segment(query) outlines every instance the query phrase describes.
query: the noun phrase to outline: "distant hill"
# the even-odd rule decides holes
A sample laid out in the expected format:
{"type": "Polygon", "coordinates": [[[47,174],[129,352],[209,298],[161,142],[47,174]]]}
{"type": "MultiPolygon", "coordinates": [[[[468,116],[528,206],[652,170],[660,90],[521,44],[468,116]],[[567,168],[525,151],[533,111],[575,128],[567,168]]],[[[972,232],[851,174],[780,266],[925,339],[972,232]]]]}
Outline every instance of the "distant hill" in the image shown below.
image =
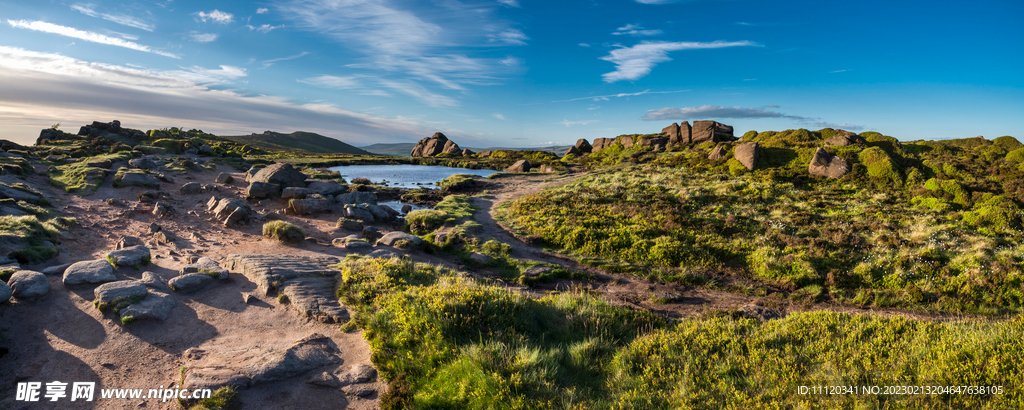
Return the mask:
{"type": "Polygon", "coordinates": [[[269,131],[263,133],[238,136],[219,136],[223,138],[238,143],[260,148],[268,149],[294,151],[302,151],[310,153],[342,153],[356,155],[372,155],[372,153],[336,139],[323,136],[315,133],[299,131],[287,134],[269,131]]]}
{"type": "MultiPolygon", "coordinates": [[[[383,144],[379,143],[361,147],[365,150],[375,154],[395,156],[409,156],[416,143],[405,143],[383,144]]],[[[463,147],[475,152],[485,151],[506,150],[531,150],[552,152],[560,155],[571,146],[569,144],[564,146],[534,147],[523,148],[525,147],[514,148],[512,147],[491,147],[485,148],[463,147]]]]}

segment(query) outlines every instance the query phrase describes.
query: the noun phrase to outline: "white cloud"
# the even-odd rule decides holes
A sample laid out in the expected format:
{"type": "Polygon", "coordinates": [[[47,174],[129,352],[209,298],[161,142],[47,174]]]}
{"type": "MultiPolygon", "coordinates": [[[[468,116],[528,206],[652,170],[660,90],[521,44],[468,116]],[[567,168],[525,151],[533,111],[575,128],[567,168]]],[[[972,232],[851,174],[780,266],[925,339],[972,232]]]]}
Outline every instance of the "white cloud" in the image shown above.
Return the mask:
{"type": "Polygon", "coordinates": [[[839,70],[831,71],[828,73],[840,73],[850,71],[847,69],[843,69],[839,70]]]}
{"type": "Polygon", "coordinates": [[[108,33],[106,34],[117,36],[127,40],[135,41],[139,39],[139,36],[123,33],[105,29],[104,32],[108,33]]]}
{"type": "MultiPolygon", "coordinates": [[[[195,128],[224,135],[237,135],[265,129],[313,131],[350,142],[370,142],[384,139],[407,140],[409,135],[429,135],[432,131],[412,121],[379,117],[348,111],[326,103],[300,104],[281,97],[269,96],[248,96],[236,91],[212,89],[200,83],[205,82],[223,82],[245,76],[245,69],[223,65],[218,69],[189,68],[173,71],[149,70],[84,61],[59,55],[0,46],[0,132],[8,135],[14,127],[30,128],[33,123],[35,131],[56,122],[70,124],[91,122],[96,119],[120,119],[125,126],[143,129],[176,126],[195,128]]],[[[34,139],[35,134],[21,140],[34,139]]]]}
{"type": "Polygon", "coordinates": [[[748,41],[741,41],[727,42],[723,41],[705,42],[658,42],[644,41],[639,44],[629,47],[621,47],[611,51],[610,54],[600,59],[614,63],[616,67],[615,71],[603,74],[604,81],[610,83],[623,80],[636,80],[649,74],[652,68],[659,63],[669,61],[668,53],[672,51],[699,49],[710,49],[747,46],[758,46],[758,44],[748,41]]]}
{"type": "Polygon", "coordinates": [[[591,45],[586,43],[578,43],[579,46],[588,48],[592,46],[591,45]]]}
{"type": "Polygon", "coordinates": [[[515,29],[507,29],[490,37],[490,42],[499,42],[512,45],[527,45],[526,40],[530,39],[522,31],[515,29]]]}
{"type": "Polygon", "coordinates": [[[827,128],[840,129],[851,131],[860,131],[866,128],[863,126],[856,125],[844,123],[832,123],[821,121],[813,123],[823,128],[827,128]]]}
{"type": "Polygon", "coordinates": [[[267,8],[258,8],[257,10],[257,14],[265,14],[269,12],[269,9],[267,8]]]}
{"type": "Polygon", "coordinates": [[[520,7],[518,0],[498,0],[498,3],[511,7],[520,7]]]}
{"type": "Polygon", "coordinates": [[[91,17],[101,18],[119,24],[148,31],[152,32],[155,28],[154,26],[134,17],[121,14],[114,15],[113,14],[100,13],[94,10],[95,5],[91,4],[74,4],[70,8],[91,17]]]}
{"type": "Polygon", "coordinates": [[[574,121],[564,120],[558,123],[562,124],[566,126],[566,127],[570,127],[576,125],[586,125],[592,123],[601,122],[598,120],[590,120],[574,121]]]}
{"type": "Polygon", "coordinates": [[[21,28],[37,31],[55,34],[97,43],[127,48],[139,51],[147,52],[178,59],[181,59],[178,55],[158,50],[153,49],[148,46],[142,45],[119,38],[116,38],[93,32],[84,31],[73,28],[40,21],[12,20],[6,20],[12,27],[21,28]]]}
{"type": "Polygon", "coordinates": [[[194,13],[204,22],[211,20],[217,23],[224,24],[231,23],[234,19],[234,15],[230,13],[220,11],[216,9],[208,13],[200,11],[201,12],[194,13]]]}
{"type": "Polygon", "coordinates": [[[279,58],[266,60],[262,61],[264,68],[268,67],[272,65],[277,62],[291,60],[303,57],[311,53],[304,51],[295,55],[279,58]]]}
{"type": "Polygon", "coordinates": [[[687,92],[692,90],[663,91],[650,91],[649,89],[640,92],[628,93],[622,93],[606,95],[582,97],[562,100],[551,101],[554,103],[561,102],[568,102],[585,100],[600,101],[607,101],[611,98],[618,98],[634,96],[638,96],[646,94],[665,94],[687,92]]]}
{"type": "Polygon", "coordinates": [[[636,37],[649,36],[653,36],[663,34],[662,30],[654,29],[645,29],[641,25],[628,24],[625,26],[617,28],[615,32],[611,33],[614,35],[628,35],[636,37]]]}
{"type": "Polygon", "coordinates": [[[764,108],[780,108],[776,105],[770,105],[759,108],[753,107],[729,107],[705,105],[698,107],[690,107],[676,108],[668,107],[650,111],[643,116],[643,121],[653,121],[674,120],[736,118],[750,119],[755,118],[785,118],[808,124],[813,124],[821,127],[840,128],[851,130],[862,130],[862,126],[843,123],[836,124],[820,121],[816,118],[793,115],[768,110],[764,108]]]}
{"type": "Polygon", "coordinates": [[[499,113],[496,113],[492,115],[494,118],[505,121],[506,119],[503,115],[499,113]]]}
{"type": "Polygon", "coordinates": [[[248,27],[250,31],[256,30],[264,33],[268,33],[273,30],[285,27],[284,25],[272,26],[268,24],[264,24],[258,27],[250,25],[246,25],[247,29],[248,27]]]}
{"type": "Polygon", "coordinates": [[[187,38],[194,42],[203,43],[208,43],[214,41],[218,38],[218,34],[214,33],[201,33],[194,31],[188,32],[187,38]]]}
{"type": "Polygon", "coordinates": [[[510,56],[500,60],[499,62],[504,65],[509,66],[518,66],[522,64],[522,60],[518,58],[510,56]]]}
{"type": "Polygon", "coordinates": [[[426,88],[419,84],[411,81],[394,81],[381,79],[380,82],[384,86],[409,95],[419,100],[429,106],[436,108],[449,108],[459,106],[458,102],[453,98],[443,95],[431,92],[426,88]]]}
{"type": "Polygon", "coordinates": [[[328,75],[321,75],[323,76],[298,80],[299,82],[315,86],[339,89],[354,89],[363,87],[362,83],[358,81],[357,77],[351,76],[343,77],[328,75]]]}

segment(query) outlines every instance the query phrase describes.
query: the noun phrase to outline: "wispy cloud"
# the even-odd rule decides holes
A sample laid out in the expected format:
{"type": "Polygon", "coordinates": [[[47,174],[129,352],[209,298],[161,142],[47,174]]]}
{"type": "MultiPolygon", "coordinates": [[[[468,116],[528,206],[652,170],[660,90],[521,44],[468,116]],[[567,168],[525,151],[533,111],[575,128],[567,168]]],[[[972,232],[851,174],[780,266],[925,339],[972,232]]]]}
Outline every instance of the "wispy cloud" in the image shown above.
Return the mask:
{"type": "Polygon", "coordinates": [[[281,97],[267,96],[247,96],[240,92],[212,89],[203,85],[203,81],[228,81],[246,74],[243,68],[223,66],[218,69],[189,68],[173,71],[148,70],[79,60],[55,54],[35,52],[17,48],[0,46],[0,113],[0,129],[22,124],[83,123],[99,118],[118,118],[127,126],[144,129],[172,126],[195,128],[226,135],[247,133],[263,129],[305,130],[342,138],[348,142],[366,142],[386,140],[408,140],[409,135],[429,135],[431,131],[412,121],[379,117],[344,110],[327,103],[300,104],[281,97]]]}
{"type": "Polygon", "coordinates": [[[101,18],[115,23],[152,32],[155,28],[155,26],[135,17],[122,14],[111,14],[96,12],[94,4],[74,4],[70,8],[91,17],[101,18]]]}
{"type": "Polygon", "coordinates": [[[449,108],[458,106],[458,101],[450,97],[432,92],[418,83],[410,81],[395,81],[380,79],[380,83],[384,86],[413,97],[425,104],[432,107],[439,108],[449,108]]]}
{"type": "Polygon", "coordinates": [[[517,0],[498,0],[498,3],[511,7],[520,7],[520,5],[517,0]]]}
{"type": "Polygon", "coordinates": [[[373,96],[382,96],[389,97],[393,94],[378,89],[374,89],[367,86],[363,80],[368,80],[362,76],[343,76],[321,75],[321,76],[297,80],[298,82],[318,87],[346,90],[351,90],[360,95],[373,96]]]}
{"type": "Polygon", "coordinates": [[[659,63],[669,61],[668,53],[674,51],[700,49],[712,49],[732,47],[759,46],[756,42],[744,41],[738,41],[728,42],[724,41],[704,42],[658,42],[644,41],[639,44],[629,47],[621,47],[611,51],[609,55],[599,58],[616,64],[616,70],[602,75],[604,81],[610,83],[623,80],[635,80],[643,77],[650,73],[652,68],[659,63]]]}
{"type": "Polygon", "coordinates": [[[267,8],[258,8],[257,10],[257,14],[265,14],[269,12],[269,9],[267,8]]]}
{"type": "Polygon", "coordinates": [[[649,89],[640,92],[630,93],[622,93],[606,95],[584,97],[562,100],[550,101],[553,103],[579,101],[585,100],[600,101],[607,101],[611,98],[618,98],[636,96],[647,94],[666,94],[687,92],[692,90],[661,91],[650,91],[649,89]]]}
{"type": "Polygon", "coordinates": [[[665,4],[680,3],[678,2],[689,1],[687,0],[636,0],[637,3],[646,4],[658,5],[665,4]]]}
{"type": "Polygon", "coordinates": [[[579,46],[588,48],[592,46],[591,45],[586,43],[578,43],[579,46]]]}
{"type": "Polygon", "coordinates": [[[266,60],[262,61],[264,68],[268,67],[272,65],[277,62],[292,60],[301,58],[311,53],[304,51],[295,55],[279,58],[266,60]]]}
{"type": "Polygon", "coordinates": [[[522,60],[518,58],[511,56],[509,56],[505,58],[498,61],[503,65],[510,66],[517,66],[522,65],[522,60]]]}
{"type": "Polygon", "coordinates": [[[611,33],[614,35],[627,35],[637,37],[650,36],[654,36],[658,35],[663,34],[662,30],[654,29],[645,29],[641,25],[628,24],[625,26],[617,28],[615,32],[611,33]]]}
{"type": "Polygon", "coordinates": [[[601,122],[598,120],[584,120],[576,121],[564,120],[560,122],[559,123],[559,124],[563,124],[567,127],[569,127],[577,125],[586,125],[592,123],[601,122]]]}
{"type": "Polygon", "coordinates": [[[224,24],[228,24],[234,20],[234,15],[230,13],[224,12],[215,9],[212,11],[207,13],[202,11],[195,13],[204,23],[210,20],[217,23],[224,24]]]}
{"type": "Polygon", "coordinates": [[[515,29],[508,29],[490,36],[490,41],[513,45],[527,45],[526,41],[530,39],[522,31],[515,29]]]}
{"type": "Polygon", "coordinates": [[[742,81],[755,81],[758,79],[756,78],[751,78],[747,79],[743,79],[742,81]]]}
{"type": "Polygon", "coordinates": [[[65,36],[91,42],[122,47],[139,51],[147,52],[178,59],[181,57],[171,53],[153,49],[151,47],[125,40],[120,38],[116,38],[93,32],[83,31],[70,27],[58,25],[41,21],[13,20],[6,20],[12,27],[21,28],[65,36]]]}
{"type": "Polygon", "coordinates": [[[256,30],[254,31],[259,31],[263,33],[268,33],[275,29],[283,28],[286,26],[284,25],[273,26],[268,24],[263,24],[259,26],[245,25],[251,31],[256,30]]]}
{"type": "Polygon", "coordinates": [[[203,33],[192,31],[187,34],[187,38],[192,41],[200,43],[208,43],[214,41],[218,38],[218,34],[214,33],[203,33]]]}
{"type": "Polygon", "coordinates": [[[780,108],[776,104],[762,107],[731,107],[704,105],[705,106],[676,108],[669,107],[648,111],[642,118],[645,121],[681,120],[715,118],[713,119],[728,118],[757,119],[762,118],[782,118],[791,119],[799,122],[818,125],[822,127],[841,128],[852,130],[862,130],[862,126],[843,123],[835,124],[822,121],[816,118],[794,115],[769,110],[765,108],[780,108]]]}
{"type": "Polygon", "coordinates": [[[494,118],[505,121],[506,119],[503,115],[499,113],[496,113],[492,115],[494,118]]]}
{"type": "Polygon", "coordinates": [[[840,73],[849,71],[849,69],[843,69],[839,70],[831,71],[828,73],[840,73]]]}

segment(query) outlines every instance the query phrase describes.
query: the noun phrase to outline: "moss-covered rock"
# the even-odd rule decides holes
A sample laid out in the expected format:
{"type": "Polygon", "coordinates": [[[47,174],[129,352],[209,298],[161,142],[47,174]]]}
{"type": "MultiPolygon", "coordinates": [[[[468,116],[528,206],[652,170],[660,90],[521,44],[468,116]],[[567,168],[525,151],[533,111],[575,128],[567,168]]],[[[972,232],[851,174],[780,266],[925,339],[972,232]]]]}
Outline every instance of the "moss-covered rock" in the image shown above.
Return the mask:
{"type": "Polygon", "coordinates": [[[887,187],[898,187],[902,186],[903,180],[901,175],[893,160],[885,150],[877,146],[862,150],[858,156],[859,161],[866,169],[867,175],[873,178],[880,186],[887,187]]]}

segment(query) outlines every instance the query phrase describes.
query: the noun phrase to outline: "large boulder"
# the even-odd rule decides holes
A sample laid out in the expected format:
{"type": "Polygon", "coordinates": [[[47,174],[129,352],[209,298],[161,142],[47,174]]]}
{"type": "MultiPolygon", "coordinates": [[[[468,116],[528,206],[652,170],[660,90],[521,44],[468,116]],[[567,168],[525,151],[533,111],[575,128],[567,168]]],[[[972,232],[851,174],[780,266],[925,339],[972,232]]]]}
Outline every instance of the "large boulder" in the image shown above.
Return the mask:
{"type": "Polygon", "coordinates": [[[260,170],[250,178],[251,182],[261,182],[279,185],[281,187],[305,187],[306,175],[296,169],[290,163],[275,163],[260,170]]]}
{"type": "Polygon", "coordinates": [[[833,155],[819,147],[816,151],[809,165],[809,173],[816,176],[837,179],[842,177],[847,174],[850,170],[848,163],[842,158],[833,155]]]}
{"type": "Polygon", "coordinates": [[[738,145],[734,150],[734,158],[747,168],[749,170],[753,170],[756,166],[760,153],[759,143],[755,142],[749,142],[738,145]]]}
{"type": "Polygon", "coordinates": [[[420,237],[403,232],[394,231],[396,232],[390,232],[379,239],[377,243],[386,246],[395,246],[400,241],[410,241],[413,245],[418,246],[422,245],[423,241],[420,237]]]}
{"type": "Polygon", "coordinates": [[[590,153],[593,151],[593,146],[584,138],[582,138],[577,140],[576,144],[574,146],[579,152],[583,154],[590,153]]]}
{"type": "Polygon", "coordinates": [[[161,182],[156,178],[150,175],[139,172],[126,172],[118,175],[120,176],[114,180],[115,184],[122,186],[151,187],[158,188],[161,182]]]}
{"type": "Polygon", "coordinates": [[[442,152],[443,153],[455,155],[461,155],[462,149],[453,141],[450,140],[446,142],[442,152]]]}
{"type": "Polygon", "coordinates": [[[531,165],[528,160],[524,159],[518,161],[514,164],[506,169],[505,172],[510,172],[525,173],[530,171],[531,165]]]}
{"type": "Polygon", "coordinates": [[[227,386],[234,386],[244,388],[294,377],[341,362],[341,353],[330,338],[319,334],[313,334],[298,341],[284,349],[274,350],[262,346],[242,351],[234,351],[212,352],[208,355],[200,356],[202,361],[188,364],[185,368],[183,385],[189,389],[216,389],[227,386]]]}
{"type": "Polygon", "coordinates": [[[113,268],[107,260],[100,259],[74,263],[65,270],[62,281],[65,286],[69,286],[83,284],[91,284],[113,282],[116,278],[113,273],[113,268]]]}
{"type": "Polygon", "coordinates": [[[617,138],[617,142],[621,144],[625,150],[626,149],[631,148],[634,144],[634,138],[631,136],[624,136],[617,138]]]}
{"type": "Polygon", "coordinates": [[[314,193],[326,196],[335,196],[347,192],[347,188],[335,181],[315,181],[307,184],[307,188],[314,193]]]}
{"type": "Polygon", "coordinates": [[[281,198],[284,199],[303,198],[316,192],[308,188],[286,187],[281,192],[281,198]]]}
{"type": "Polygon", "coordinates": [[[466,156],[467,157],[475,155],[473,154],[475,153],[471,150],[467,148],[468,149],[463,149],[461,153],[462,156],[466,156]]]}
{"type": "MultiPolygon", "coordinates": [[[[222,221],[225,226],[230,226],[250,220],[255,214],[245,201],[235,198],[224,198],[215,202],[212,208],[208,201],[208,207],[217,219],[222,221]]],[[[215,198],[211,198],[211,202],[215,201],[215,198]]]]}
{"type": "Polygon", "coordinates": [[[63,134],[59,131],[55,129],[50,128],[46,128],[41,130],[36,142],[36,145],[42,145],[50,141],[56,141],[64,139],[63,134]]]}
{"type": "Polygon", "coordinates": [[[574,155],[578,156],[582,155],[581,151],[575,146],[571,146],[564,152],[563,156],[567,156],[571,154],[574,155]]]}
{"type": "Polygon", "coordinates": [[[343,217],[351,219],[360,220],[366,223],[375,223],[376,219],[372,212],[364,205],[356,204],[346,204],[342,212],[343,217]]]}
{"type": "Polygon", "coordinates": [[[282,192],[281,185],[271,183],[255,181],[250,183],[246,190],[246,197],[252,199],[262,199],[278,195],[282,192]]]}
{"type": "Polygon", "coordinates": [[[218,183],[223,184],[231,184],[234,180],[234,179],[229,173],[223,172],[217,176],[215,181],[218,183]]]}
{"type": "Polygon", "coordinates": [[[669,139],[668,137],[655,137],[653,138],[643,138],[636,142],[637,147],[638,146],[654,148],[656,150],[662,150],[668,145],[669,139]]]}
{"type": "Polygon", "coordinates": [[[437,132],[430,137],[420,140],[412,150],[410,156],[415,157],[431,157],[444,152],[446,144],[450,141],[448,139],[442,132],[437,132]]]}
{"type": "Polygon", "coordinates": [[[200,289],[215,281],[214,277],[209,274],[196,272],[175,277],[168,281],[168,284],[173,291],[180,292],[192,292],[200,289]]]}
{"type": "Polygon", "coordinates": [[[149,319],[163,321],[167,319],[170,315],[172,308],[176,306],[176,300],[171,296],[162,292],[151,292],[140,302],[131,304],[127,307],[120,310],[119,314],[122,319],[130,318],[133,320],[145,320],[149,319]]]}
{"type": "Polygon", "coordinates": [[[129,160],[129,166],[136,168],[148,170],[157,168],[162,164],[159,164],[150,157],[142,157],[129,160]]]}
{"type": "Polygon", "coordinates": [[[184,275],[192,273],[203,273],[222,281],[227,280],[229,276],[229,271],[220,266],[217,262],[208,257],[201,257],[193,263],[186,265],[179,270],[180,275],[184,275]]]}
{"type": "Polygon", "coordinates": [[[350,204],[369,203],[373,204],[377,203],[378,199],[377,195],[373,192],[359,191],[341,194],[340,194],[335,197],[335,202],[342,204],[350,204]]]}
{"type": "Polygon", "coordinates": [[[144,283],[133,280],[123,280],[103,284],[94,289],[94,303],[105,304],[120,300],[128,301],[134,298],[140,300],[146,297],[148,290],[144,283]]]}
{"type": "Polygon", "coordinates": [[[383,222],[389,221],[401,214],[392,208],[385,206],[373,204],[360,204],[363,206],[373,215],[375,220],[383,222]]]}
{"type": "Polygon", "coordinates": [[[22,299],[28,299],[37,298],[46,295],[50,289],[49,283],[45,275],[39,272],[27,270],[23,270],[13,273],[6,284],[12,289],[12,293],[15,298],[22,299]]]}
{"type": "Polygon", "coordinates": [[[183,195],[191,195],[203,193],[203,189],[202,185],[196,182],[190,182],[185,184],[180,188],[179,193],[183,195]]]}
{"type": "Polygon", "coordinates": [[[842,134],[835,135],[829,138],[824,142],[824,146],[828,147],[831,146],[846,146],[856,144],[863,144],[867,141],[865,139],[855,134],[849,133],[840,133],[842,134]]]}
{"type": "Polygon", "coordinates": [[[695,121],[692,128],[691,142],[695,144],[706,142],[716,142],[731,141],[735,139],[733,135],[733,127],[712,121],[695,121]]]}
{"type": "Polygon", "coordinates": [[[0,281],[0,304],[8,301],[12,297],[13,293],[13,289],[3,281],[0,281]]]}
{"type": "Polygon", "coordinates": [[[119,266],[125,266],[129,267],[133,266],[137,266],[148,263],[151,257],[151,253],[148,247],[139,245],[113,251],[108,254],[108,260],[112,260],[119,266]]]}
{"type": "Polygon", "coordinates": [[[674,123],[662,129],[661,133],[666,135],[669,139],[670,142],[675,144],[680,142],[680,128],[678,123],[674,123]]]}
{"type": "Polygon", "coordinates": [[[725,156],[725,150],[723,145],[719,144],[711,152],[708,157],[709,160],[719,160],[725,156]]]}
{"type": "Polygon", "coordinates": [[[308,199],[291,199],[288,203],[288,210],[297,215],[305,215],[323,213],[330,213],[333,209],[332,202],[326,199],[314,198],[308,199]]]}

